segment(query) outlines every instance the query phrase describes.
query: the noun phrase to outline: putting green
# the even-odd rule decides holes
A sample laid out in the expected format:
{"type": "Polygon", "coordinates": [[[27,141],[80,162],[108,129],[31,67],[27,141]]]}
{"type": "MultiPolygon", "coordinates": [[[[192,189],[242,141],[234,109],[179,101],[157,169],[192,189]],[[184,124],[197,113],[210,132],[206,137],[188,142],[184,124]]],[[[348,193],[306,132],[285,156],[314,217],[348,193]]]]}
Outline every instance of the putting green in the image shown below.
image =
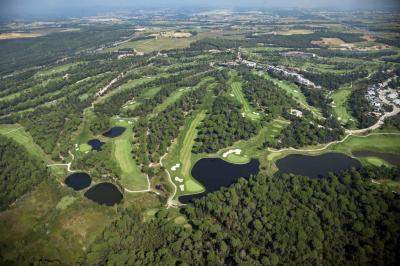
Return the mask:
{"type": "Polygon", "coordinates": [[[89,144],[85,143],[83,143],[79,145],[79,150],[80,152],[84,152],[85,154],[85,152],[93,150],[92,149],[92,148],[89,144]]]}
{"type": "Polygon", "coordinates": [[[225,160],[231,163],[238,164],[244,164],[249,162],[250,160],[250,158],[245,155],[229,154],[226,158],[222,158],[225,160]]]}

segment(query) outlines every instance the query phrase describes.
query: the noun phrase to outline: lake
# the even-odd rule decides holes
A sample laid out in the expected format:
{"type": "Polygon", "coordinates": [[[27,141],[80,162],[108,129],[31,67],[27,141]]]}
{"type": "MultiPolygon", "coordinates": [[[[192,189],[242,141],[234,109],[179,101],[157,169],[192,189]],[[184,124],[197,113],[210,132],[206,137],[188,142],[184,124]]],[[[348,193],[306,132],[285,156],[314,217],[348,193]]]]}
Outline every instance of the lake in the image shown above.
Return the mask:
{"type": "Polygon", "coordinates": [[[91,179],[90,175],[84,172],[78,172],[70,175],[65,179],[65,184],[70,187],[77,191],[85,188],[91,185],[91,179]]]}
{"type": "Polygon", "coordinates": [[[119,190],[115,185],[111,183],[106,182],[104,183],[100,183],[95,185],[85,192],[84,196],[93,201],[99,204],[104,204],[110,206],[120,203],[123,197],[122,193],[119,190]]]}
{"type": "Polygon", "coordinates": [[[123,132],[127,129],[123,127],[114,127],[107,131],[108,132],[103,133],[103,136],[111,138],[114,138],[119,136],[123,134],[123,132]]]}
{"type": "Polygon", "coordinates": [[[90,140],[86,143],[92,147],[92,150],[101,151],[101,148],[105,143],[97,139],[94,139],[90,140]]]}
{"type": "Polygon", "coordinates": [[[353,156],[358,157],[376,157],[384,160],[393,165],[400,165],[400,155],[398,154],[386,153],[371,151],[365,150],[362,150],[358,151],[354,151],[352,152],[353,156]]]}
{"type": "Polygon", "coordinates": [[[228,187],[240,178],[242,177],[248,179],[252,175],[256,175],[259,171],[259,161],[253,158],[249,163],[245,164],[233,164],[219,158],[205,158],[200,160],[196,163],[192,169],[191,173],[194,178],[205,187],[205,191],[201,193],[197,194],[180,196],[179,201],[183,203],[187,203],[192,202],[193,199],[199,198],[211,192],[218,190],[222,187],[228,187]]]}
{"type": "Polygon", "coordinates": [[[289,173],[306,176],[313,178],[320,177],[330,172],[338,173],[345,170],[348,170],[354,167],[356,169],[361,167],[361,163],[359,161],[344,154],[338,153],[328,153],[316,156],[312,156],[296,154],[289,155],[277,161],[276,164],[279,170],[275,175],[276,177],[285,173],[289,173]]]}

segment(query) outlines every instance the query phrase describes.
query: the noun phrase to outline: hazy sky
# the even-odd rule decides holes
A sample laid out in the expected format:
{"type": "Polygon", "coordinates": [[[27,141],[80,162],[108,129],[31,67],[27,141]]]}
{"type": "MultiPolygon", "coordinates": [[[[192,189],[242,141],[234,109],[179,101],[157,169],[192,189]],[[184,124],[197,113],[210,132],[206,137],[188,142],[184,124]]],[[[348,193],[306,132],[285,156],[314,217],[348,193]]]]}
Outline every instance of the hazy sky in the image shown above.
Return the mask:
{"type": "Polygon", "coordinates": [[[195,6],[200,7],[232,8],[237,7],[251,7],[280,8],[303,7],[307,8],[318,7],[328,7],[342,9],[371,9],[400,8],[399,0],[0,0],[0,16],[6,17],[18,16],[37,15],[44,14],[48,15],[52,12],[62,13],[64,9],[66,13],[95,10],[103,10],[108,8],[112,11],[120,9],[128,8],[132,9],[136,8],[155,7],[167,7],[174,8],[195,6]]]}

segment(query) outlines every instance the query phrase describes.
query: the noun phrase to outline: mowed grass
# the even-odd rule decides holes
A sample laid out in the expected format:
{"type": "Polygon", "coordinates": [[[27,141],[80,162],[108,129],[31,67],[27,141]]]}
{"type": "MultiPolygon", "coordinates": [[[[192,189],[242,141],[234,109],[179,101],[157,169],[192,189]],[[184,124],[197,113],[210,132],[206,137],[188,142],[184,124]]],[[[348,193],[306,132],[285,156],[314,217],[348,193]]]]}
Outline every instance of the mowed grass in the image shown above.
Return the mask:
{"type": "Polygon", "coordinates": [[[361,136],[351,136],[344,142],[333,146],[332,150],[343,152],[349,154],[353,151],[360,150],[367,150],[384,152],[389,153],[400,153],[400,135],[395,134],[391,134],[383,135],[370,135],[365,137],[361,136]]]}
{"type": "Polygon", "coordinates": [[[28,152],[37,157],[38,157],[43,160],[47,163],[53,163],[53,162],[50,156],[43,151],[41,147],[36,144],[33,140],[30,134],[27,132],[25,130],[21,125],[17,124],[0,124],[0,134],[1,134],[8,137],[12,139],[18,143],[24,146],[28,152]]]}
{"type": "Polygon", "coordinates": [[[196,180],[192,177],[190,172],[192,167],[199,155],[193,156],[192,151],[193,145],[195,144],[195,140],[197,136],[197,128],[206,115],[206,108],[204,108],[199,111],[188,121],[186,123],[183,129],[180,133],[177,140],[173,144],[167,156],[164,161],[166,167],[171,176],[172,181],[177,187],[177,192],[176,197],[187,194],[192,194],[204,191],[203,186],[196,180]],[[177,165],[175,164],[180,163],[180,167],[175,170],[177,171],[172,171],[171,167],[177,165]],[[183,182],[179,182],[174,179],[177,177],[183,179],[183,182]],[[185,185],[185,190],[181,191],[179,187],[181,185],[185,185]]]}
{"type": "Polygon", "coordinates": [[[344,124],[348,123],[350,121],[354,121],[354,119],[351,115],[349,110],[348,109],[347,104],[347,100],[351,93],[351,89],[347,87],[344,87],[334,92],[331,97],[334,103],[333,104],[333,109],[336,116],[339,121],[344,124]]]}
{"type": "Polygon", "coordinates": [[[113,156],[116,162],[119,166],[121,170],[121,184],[126,188],[132,190],[143,190],[148,188],[147,178],[140,170],[137,164],[133,158],[131,153],[132,147],[131,138],[133,137],[132,126],[125,121],[121,122],[115,122],[115,126],[121,126],[126,128],[125,132],[121,136],[117,137],[113,140],[114,145],[113,152],[113,156]]]}
{"type": "Polygon", "coordinates": [[[222,158],[229,162],[236,164],[244,164],[249,162],[250,158],[246,155],[229,154],[226,158],[222,158]]]}
{"type": "Polygon", "coordinates": [[[236,82],[231,82],[231,84],[232,92],[238,101],[242,104],[245,115],[246,116],[253,120],[259,119],[260,118],[260,114],[253,109],[245,98],[242,91],[242,83],[238,81],[234,81],[236,82]]]}

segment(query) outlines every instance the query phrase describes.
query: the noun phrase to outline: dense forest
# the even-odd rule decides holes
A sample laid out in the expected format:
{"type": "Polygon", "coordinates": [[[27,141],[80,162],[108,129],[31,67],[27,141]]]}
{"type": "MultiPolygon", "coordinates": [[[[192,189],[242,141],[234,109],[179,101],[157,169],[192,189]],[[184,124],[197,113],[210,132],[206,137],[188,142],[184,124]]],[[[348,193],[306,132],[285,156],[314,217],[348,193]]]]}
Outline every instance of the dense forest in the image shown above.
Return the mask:
{"type": "Polygon", "coordinates": [[[396,265],[399,259],[400,211],[400,197],[393,192],[375,187],[357,171],[353,170],[337,175],[329,174],[326,178],[312,179],[300,176],[286,175],[279,177],[269,177],[261,174],[249,181],[242,179],[230,188],[209,194],[182,209],[182,213],[189,219],[185,226],[174,224],[166,211],[159,211],[154,218],[144,222],[140,213],[129,209],[121,212],[113,224],[108,227],[89,250],[84,263],[91,265],[128,265],[132,264],[149,265],[396,265]]]}
{"type": "Polygon", "coordinates": [[[1,187],[0,196],[0,210],[4,210],[13,202],[18,198],[30,191],[38,184],[44,180],[49,176],[49,173],[43,162],[39,159],[30,155],[24,147],[10,139],[0,134],[0,164],[1,174],[0,183],[1,187]]]}
{"type": "Polygon", "coordinates": [[[297,106],[293,99],[283,92],[283,90],[281,89],[272,82],[254,74],[244,71],[241,72],[243,78],[246,82],[243,87],[243,92],[247,100],[255,107],[259,110],[268,115],[268,120],[276,116],[288,111],[292,107],[297,106]]]}
{"type": "Polygon", "coordinates": [[[362,71],[357,71],[345,73],[341,73],[337,74],[338,73],[325,72],[317,73],[305,71],[301,71],[300,74],[301,74],[306,78],[310,80],[316,84],[330,90],[334,90],[338,89],[341,85],[352,82],[356,80],[367,76],[368,72],[364,70],[362,71]]]}
{"type": "Polygon", "coordinates": [[[147,166],[151,162],[158,162],[161,156],[165,154],[172,141],[178,136],[180,128],[186,120],[204,101],[207,94],[207,90],[208,84],[206,83],[193,90],[190,91],[181,96],[179,100],[154,117],[149,120],[144,117],[140,117],[134,128],[135,138],[135,144],[133,152],[136,160],[142,164],[142,170],[152,176],[152,170],[147,166]]]}
{"type": "Polygon", "coordinates": [[[365,96],[366,92],[366,89],[356,89],[358,90],[353,90],[350,95],[348,101],[348,106],[351,111],[352,115],[357,121],[360,128],[366,128],[374,124],[378,121],[378,117],[374,114],[373,113],[374,109],[366,98],[365,96]]]}
{"type": "Polygon", "coordinates": [[[232,145],[235,141],[243,139],[248,139],[256,133],[258,128],[255,123],[242,116],[241,111],[241,105],[235,100],[225,96],[218,96],[213,103],[211,110],[199,128],[198,135],[196,139],[196,142],[193,148],[193,152],[196,153],[206,152],[208,153],[215,152],[222,148],[232,145]]]}
{"type": "Polygon", "coordinates": [[[309,111],[303,109],[303,116],[299,117],[289,114],[285,114],[285,117],[291,121],[291,124],[283,129],[275,141],[265,141],[264,146],[268,147],[268,146],[276,148],[292,147],[297,148],[304,146],[325,143],[341,139],[344,134],[344,130],[335,117],[330,117],[326,119],[316,120],[309,111]]]}

